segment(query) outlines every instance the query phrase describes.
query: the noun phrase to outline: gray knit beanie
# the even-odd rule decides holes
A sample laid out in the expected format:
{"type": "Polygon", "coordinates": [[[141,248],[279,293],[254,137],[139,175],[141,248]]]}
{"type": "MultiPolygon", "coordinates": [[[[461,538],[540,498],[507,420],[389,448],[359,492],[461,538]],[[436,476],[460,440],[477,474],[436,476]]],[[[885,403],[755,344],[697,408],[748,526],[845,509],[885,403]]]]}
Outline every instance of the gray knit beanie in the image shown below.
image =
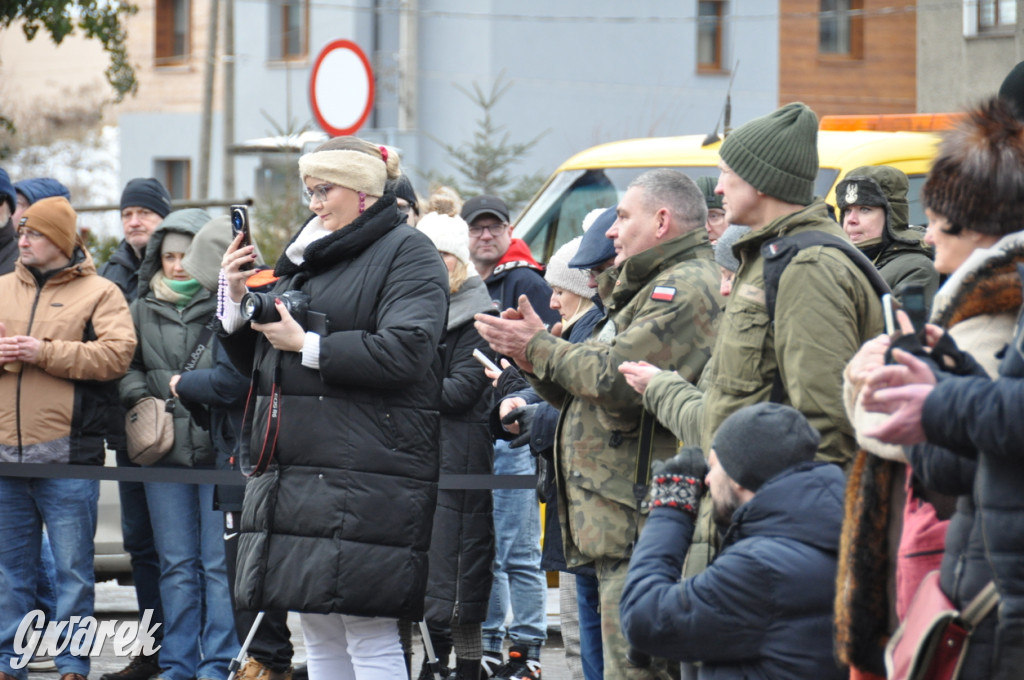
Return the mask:
{"type": "Polygon", "coordinates": [[[717,184],[717,177],[711,176],[703,176],[697,178],[696,183],[703,193],[705,198],[706,204],[708,209],[723,209],[723,196],[715,193],[715,188],[717,184]]]}
{"type": "Polygon", "coordinates": [[[738,270],[740,263],[733,251],[733,245],[743,236],[752,230],[751,228],[743,225],[730,225],[723,233],[714,246],[715,260],[722,267],[734,273],[738,270]]]}
{"type": "Polygon", "coordinates": [[[233,239],[233,235],[230,216],[223,215],[209,220],[195,235],[188,247],[182,262],[183,269],[209,291],[217,291],[221,259],[233,239]]]}
{"type": "Polygon", "coordinates": [[[812,110],[803,103],[795,102],[786,105],[767,115],[748,122],[727,136],[718,153],[732,171],[759,191],[784,202],[805,205],[810,204],[814,196],[814,184],[819,167],[817,144],[818,119],[812,110]]]}
{"type": "Polygon", "coordinates": [[[795,408],[777,403],[764,402],[739,409],[723,421],[713,439],[712,446],[719,462],[729,477],[748,490],[756,492],[764,483],[790,467],[814,459],[821,436],[795,408]]]}
{"type": "Polygon", "coordinates": [[[580,247],[583,237],[581,236],[573,239],[562,246],[554,253],[547,264],[545,271],[545,278],[548,284],[553,287],[558,287],[575,294],[587,300],[591,299],[596,291],[588,287],[589,274],[582,269],[570,268],[568,264],[580,247]]]}

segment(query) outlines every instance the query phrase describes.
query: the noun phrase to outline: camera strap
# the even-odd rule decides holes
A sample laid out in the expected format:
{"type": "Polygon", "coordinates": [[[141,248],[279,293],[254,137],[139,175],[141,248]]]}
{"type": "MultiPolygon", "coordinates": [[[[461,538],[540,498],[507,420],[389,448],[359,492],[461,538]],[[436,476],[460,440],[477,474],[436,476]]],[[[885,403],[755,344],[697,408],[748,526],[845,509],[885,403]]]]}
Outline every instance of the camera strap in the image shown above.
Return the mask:
{"type": "Polygon", "coordinates": [[[258,394],[260,382],[260,374],[258,370],[254,370],[245,408],[239,439],[239,463],[242,473],[247,477],[261,476],[269,466],[273,459],[280,427],[281,393],[281,369],[279,365],[275,368],[270,395],[261,398],[258,394]],[[256,436],[259,442],[258,450],[253,450],[254,435],[253,427],[258,405],[262,402],[266,415],[266,426],[262,434],[257,431],[256,436]]]}
{"type": "MultiPolygon", "coordinates": [[[[195,369],[206,350],[210,347],[215,328],[221,323],[215,314],[202,329],[196,343],[180,373],[184,374],[195,369]]],[[[189,413],[198,426],[205,431],[210,431],[210,416],[208,408],[202,404],[178,398],[177,402],[181,404],[189,413]]]]}

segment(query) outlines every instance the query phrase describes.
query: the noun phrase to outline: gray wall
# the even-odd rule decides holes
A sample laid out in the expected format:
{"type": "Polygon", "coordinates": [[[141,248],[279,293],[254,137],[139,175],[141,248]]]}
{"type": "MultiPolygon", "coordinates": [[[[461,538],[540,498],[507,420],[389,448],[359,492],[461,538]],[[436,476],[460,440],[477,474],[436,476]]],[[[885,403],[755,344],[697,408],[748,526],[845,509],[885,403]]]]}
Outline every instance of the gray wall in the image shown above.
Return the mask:
{"type": "MultiPolygon", "coordinates": [[[[427,191],[422,175],[431,170],[454,174],[445,152],[432,138],[457,143],[469,139],[481,112],[458,88],[470,90],[475,82],[487,92],[499,77],[511,85],[494,112],[495,121],[506,128],[514,142],[544,136],[518,169],[524,174],[549,173],[570,155],[595,144],[626,138],[711,132],[719,117],[730,75],[696,75],[696,4],[649,0],[427,0],[419,1],[418,129],[398,130],[397,98],[398,0],[370,0],[315,0],[310,7],[310,56],[306,64],[286,66],[267,62],[268,10],[266,2],[236,0],[236,142],[278,133],[278,128],[316,127],[308,96],[310,69],[323,45],[339,37],[357,42],[375,61],[377,95],[375,111],[359,135],[401,147],[405,164],[419,191],[427,191]]],[[[778,93],[778,11],[760,2],[735,0],[729,4],[724,64],[740,63],[732,90],[733,126],[776,108],[778,93]]],[[[122,178],[152,174],[152,157],[191,155],[195,185],[199,113],[192,115],[140,114],[122,115],[122,178]]],[[[251,195],[256,158],[239,157],[236,167],[237,194],[251,195]]],[[[221,197],[221,160],[216,152],[211,167],[210,195],[221,197]]],[[[215,116],[214,146],[220,148],[220,115],[215,116]]]]}
{"type": "MultiPolygon", "coordinates": [[[[524,173],[550,172],[570,155],[595,144],[626,138],[710,132],[720,115],[728,82],[728,75],[696,76],[694,3],[632,2],[566,0],[557,4],[538,0],[477,2],[448,0],[427,0],[421,4],[419,73],[420,133],[414,153],[418,169],[453,170],[444,151],[429,136],[456,143],[469,138],[480,112],[458,88],[471,89],[476,82],[487,92],[500,73],[511,86],[494,111],[496,121],[507,129],[514,140],[525,141],[543,133],[544,137],[520,168],[524,173]],[[443,8],[457,12],[492,12],[493,20],[430,15],[431,10],[443,8]],[[524,19],[522,15],[563,16],[566,20],[524,19]]],[[[733,121],[742,121],[775,108],[778,88],[777,18],[751,20],[737,16],[726,32],[734,48],[726,62],[742,61],[733,89],[733,121]]],[[[741,10],[754,4],[735,2],[741,10]]]]}
{"type": "Polygon", "coordinates": [[[964,10],[961,2],[950,2],[946,0],[918,0],[917,59],[917,99],[919,112],[944,112],[961,110],[985,97],[996,93],[1003,79],[1013,66],[1024,58],[1024,2],[1018,1],[1016,32],[1008,36],[964,37],[964,10]]]}

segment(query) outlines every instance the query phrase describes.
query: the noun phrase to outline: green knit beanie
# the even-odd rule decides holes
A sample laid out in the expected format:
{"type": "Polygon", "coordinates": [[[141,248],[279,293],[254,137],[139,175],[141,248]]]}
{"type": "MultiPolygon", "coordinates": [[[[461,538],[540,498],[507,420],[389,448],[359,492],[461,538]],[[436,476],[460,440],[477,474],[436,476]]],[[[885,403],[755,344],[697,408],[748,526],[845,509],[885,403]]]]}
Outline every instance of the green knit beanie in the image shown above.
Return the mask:
{"type": "Polygon", "coordinates": [[[717,184],[717,176],[703,176],[696,179],[697,186],[703,191],[706,203],[708,209],[723,209],[723,197],[715,193],[715,188],[717,184]]]}
{"type": "Polygon", "coordinates": [[[813,111],[802,102],[788,104],[765,116],[749,121],[727,136],[718,153],[732,171],[760,192],[785,202],[802,205],[810,205],[814,195],[814,184],[818,170],[817,136],[818,120],[813,111]]]}

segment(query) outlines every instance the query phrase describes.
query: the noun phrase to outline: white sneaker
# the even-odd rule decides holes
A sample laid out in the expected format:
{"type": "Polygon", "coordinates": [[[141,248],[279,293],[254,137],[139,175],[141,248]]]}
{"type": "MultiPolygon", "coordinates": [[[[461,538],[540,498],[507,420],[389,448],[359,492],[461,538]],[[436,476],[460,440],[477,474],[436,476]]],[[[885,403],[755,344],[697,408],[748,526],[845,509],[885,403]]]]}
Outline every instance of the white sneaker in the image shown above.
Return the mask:
{"type": "Polygon", "coordinates": [[[34,655],[27,665],[27,669],[32,672],[39,672],[54,671],[58,669],[52,656],[45,655],[34,655]]]}
{"type": "Polygon", "coordinates": [[[484,651],[481,660],[481,679],[494,677],[497,670],[504,665],[504,660],[500,652],[496,653],[484,651]]]}

